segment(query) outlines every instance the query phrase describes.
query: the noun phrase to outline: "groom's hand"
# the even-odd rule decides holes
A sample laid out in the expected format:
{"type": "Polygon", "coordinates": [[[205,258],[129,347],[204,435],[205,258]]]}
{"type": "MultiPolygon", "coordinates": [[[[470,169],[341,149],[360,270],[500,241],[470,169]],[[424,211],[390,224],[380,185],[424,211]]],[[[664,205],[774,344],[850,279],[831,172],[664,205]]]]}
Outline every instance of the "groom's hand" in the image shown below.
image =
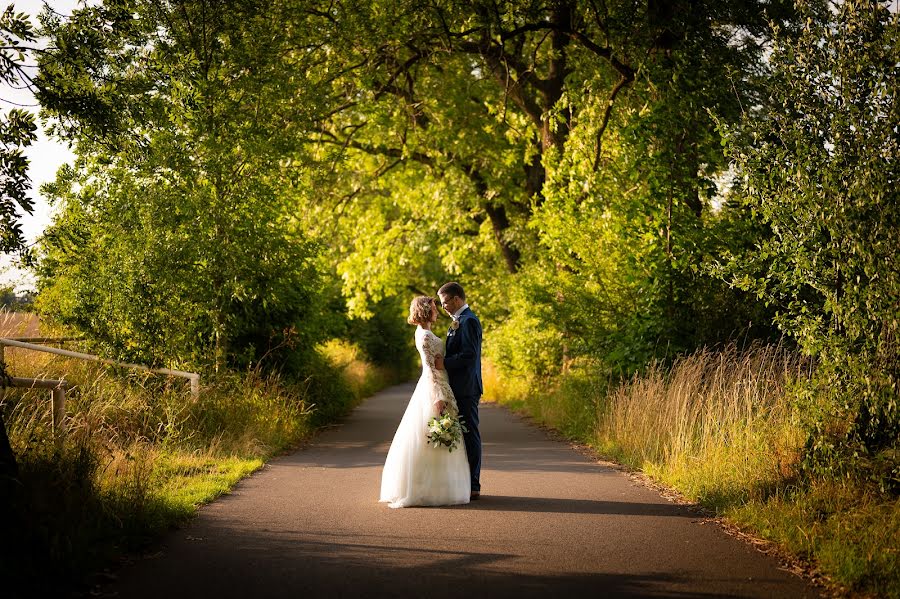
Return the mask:
{"type": "Polygon", "coordinates": [[[447,405],[446,402],[442,401],[437,401],[436,404],[438,414],[443,414],[444,411],[447,405]]]}
{"type": "Polygon", "coordinates": [[[434,359],[434,368],[437,370],[444,370],[444,359],[441,355],[436,355],[434,359]]]}

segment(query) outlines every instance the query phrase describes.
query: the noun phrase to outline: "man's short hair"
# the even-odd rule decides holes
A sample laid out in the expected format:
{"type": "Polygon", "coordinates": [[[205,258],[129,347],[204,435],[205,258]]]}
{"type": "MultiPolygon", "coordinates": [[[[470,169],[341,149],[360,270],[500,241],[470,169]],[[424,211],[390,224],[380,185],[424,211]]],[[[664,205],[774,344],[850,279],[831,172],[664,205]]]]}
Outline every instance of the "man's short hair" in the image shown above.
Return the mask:
{"type": "Polygon", "coordinates": [[[465,292],[460,284],[456,282],[448,282],[441,287],[438,291],[438,295],[444,295],[452,297],[458,297],[464,301],[466,300],[465,292]]]}

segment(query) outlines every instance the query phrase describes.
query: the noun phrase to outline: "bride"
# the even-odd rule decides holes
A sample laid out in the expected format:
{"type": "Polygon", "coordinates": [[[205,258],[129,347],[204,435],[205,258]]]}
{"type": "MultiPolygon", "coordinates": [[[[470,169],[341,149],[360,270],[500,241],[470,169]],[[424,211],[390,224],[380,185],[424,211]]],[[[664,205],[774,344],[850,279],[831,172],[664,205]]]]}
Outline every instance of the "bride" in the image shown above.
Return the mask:
{"type": "Polygon", "coordinates": [[[415,341],[422,360],[423,371],[390,446],[382,476],[380,502],[387,502],[391,508],[462,504],[468,503],[470,496],[470,473],[464,446],[461,440],[457,449],[451,452],[445,447],[433,447],[427,439],[429,420],[445,411],[458,413],[456,402],[449,385],[447,374],[443,367],[444,350],[442,340],[430,330],[438,315],[438,309],[433,298],[421,296],[412,300],[408,323],[418,325],[415,334],[415,341]]]}

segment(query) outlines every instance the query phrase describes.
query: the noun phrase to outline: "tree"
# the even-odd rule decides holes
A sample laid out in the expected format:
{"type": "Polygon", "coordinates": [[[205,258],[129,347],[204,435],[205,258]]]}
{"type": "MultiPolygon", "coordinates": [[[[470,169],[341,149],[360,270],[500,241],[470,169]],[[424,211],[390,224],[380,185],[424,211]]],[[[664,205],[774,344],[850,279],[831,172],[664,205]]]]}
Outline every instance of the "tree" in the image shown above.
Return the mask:
{"type": "MultiPolygon", "coordinates": [[[[52,24],[58,49],[42,61],[42,100],[59,133],[78,140],[80,154],[97,160],[83,163],[68,189],[116,171],[122,196],[188,170],[188,160],[172,166],[178,150],[200,158],[213,197],[234,178],[226,174],[246,154],[259,169],[255,183],[273,191],[289,222],[322,249],[327,270],[340,279],[352,315],[371,316],[370,306],[390,296],[432,290],[449,277],[462,277],[499,338],[513,352],[523,331],[541,329],[529,339],[548,373],[582,354],[633,370],[649,359],[716,340],[747,324],[754,300],[703,274],[701,264],[727,243],[722,222],[710,209],[714,176],[727,165],[710,110],[724,122],[735,122],[743,105],[753,105],[763,70],[758,65],[768,20],[790,16],[780,3],[688,2],[677,4],[556,0],[508,3],[443,1],[426,5],[406,0],[323,2],[282,1],[266,6],[249,0],[232,6],[189,2],[157,3],[129,0],[79,10],[65,26],[52,24]],[[207,23],[207,37],[197,35],[193,22],[207,23]],[[255,42],[234,43],[244,34],[255,42]]],[[[92,200],[80,190],[83,208],[109,204],[104,190],[92,200]]],[[[213,330],[225,330],[224,309],[214,309],[213,330]]],[[[73,280],[88,281],[97,273],[86,263],[73,280]]],[[[223,290],[218,307],[233,293],[214,281],[202,288],[223,290]]],[[[109,232],[92,238],[114,245],[109,232]]],[[[508,363],[527,363],[519,351],[508,363]]],[[[139,324],[152,338],[155,325],[139,324]]],[[[78,271],[61,263],[56,272],[78,271]]],[[[129,205],[109,210],[110,219],[129,205]]]]}
{"type": "MultiPolygon", "coordinates": [[[[36,139],[34,117],[30,112],[17,108],[4,110],[0,116],[0,173],[2,180],[0,187],[0,251],[6,253],[24,250],[24,241],[19,220],[19,209],[31,214],[33,207],[32,201],[27,195],[30,188],[27,160],[21,150],[36,139]]],[[[26,57],[35,50],[30,44],[35,42],[35,33],[27,14],[15,12],[14,5],[9,5],[0,17],[0,81],[9,86],[31,85],[32,81],[25,65],[26,57]]]]}
{"type": "Polygon", "coordinates": [[[45,190],[63,210],[42,239],[38,306],[50,316],[87,332],[107,352],[124,358],[221,366],[254,364],[273,349],[297,342],[303,350],[313,346],[321,333],[317,315],[319,280],[316,252],[285,205],[284,196],[293,186],[301,158],[296,150],[305,112],[316,106],[310,81],[304,78],[314,57],[304,49],[302,35],[285,15],[291,3],[133,2],[112,2],[76,10],[69,20],[48,17],[44,25],[55,44],[40,60],[40,100],[46,114],[56,120],[54,132],[75,142],[78,161],[45,190]]]}
{"type": "MultiPolygon", "coordinates": [[[[816,394],[831,401],[812,415],[809,450],[815,458],[837,453],[878,462],[900,437],[900,407],[897,400],[900,377],[897,308],[900,303],[900,267],[897,250],[900,237],[900,137],[896,131],[900,116],[900,20],[880,2],[851,0],[822,11],[806,5],[807,21],[795,39],[778,31],[771,58],[774,69],[765,105],[747,113],[740,127],[731,131],[729,149],[744,178],[743,192],[746,202],[768,233],[753,250],[733,257],[729,270],[732,283],[782,307],[776,319],[779,326],[820,362],[816,394]]],[[[888,459],[880,476],[896,485],[900,477],[900,465],[888,459]]]]}
{"type": "MultiPolygon", "coordinates": [[[[505,322],[506,333],[534,329],[533,317],[541,321],[542,344],[558,368],[564,355],[594,353],[637,366],[654,354],[716,340],[742,325],[742,314],[726,311],[738,295],[701,273],[699,266],[720,242],[708,209],[715,175],[727,166],[711,111],[728,123],[739,118],[741,104],[753,104],[762,70],[758,65],[769,19],[784,20],[791,12],[776,3],[632,3],[628,2],[432,3],[423,9],[418,3],[331,3],[328,10],[311,10],[327,35],[332,60],[334,109],[310,141],[331,148],[337,176],[332,200],[347,232],[333,246],[352,309],[363,310],[368,301],[410,287],[430,289],[447,276],[465,276],[492,320],[505,322]],[[709,311],[715,312],[722,330],[690,328],[705,321],[709,311]]],[[[514,334],[503,334],[514,346],[523,341],[514,334]]]]}

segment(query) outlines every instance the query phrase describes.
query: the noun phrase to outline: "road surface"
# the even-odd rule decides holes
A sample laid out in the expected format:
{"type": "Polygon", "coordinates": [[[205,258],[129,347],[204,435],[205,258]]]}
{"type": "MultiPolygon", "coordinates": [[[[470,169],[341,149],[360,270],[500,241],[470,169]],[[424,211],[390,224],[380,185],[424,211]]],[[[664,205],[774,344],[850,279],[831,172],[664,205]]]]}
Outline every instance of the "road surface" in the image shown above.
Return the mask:
{"type": "Polygon", "coordinates": [[[320,434],[309,446],[275,460],[237,485],[232,493],[201,509],[195,521],[163,539],[160,550],[123,568],[102,595],[130,598],[418,597],[437,598],[590,596],[595,597],[815,597],[818,591],[767,557],[681,505],[674,504],[620,472],[596,462],[502,408],[481,404],[483,448],[482,499],[463,507],[391,509],[377,502],[383,461],[413,387],[409,384],[386,389],[357,408],[343,423],[320,434]]]}

